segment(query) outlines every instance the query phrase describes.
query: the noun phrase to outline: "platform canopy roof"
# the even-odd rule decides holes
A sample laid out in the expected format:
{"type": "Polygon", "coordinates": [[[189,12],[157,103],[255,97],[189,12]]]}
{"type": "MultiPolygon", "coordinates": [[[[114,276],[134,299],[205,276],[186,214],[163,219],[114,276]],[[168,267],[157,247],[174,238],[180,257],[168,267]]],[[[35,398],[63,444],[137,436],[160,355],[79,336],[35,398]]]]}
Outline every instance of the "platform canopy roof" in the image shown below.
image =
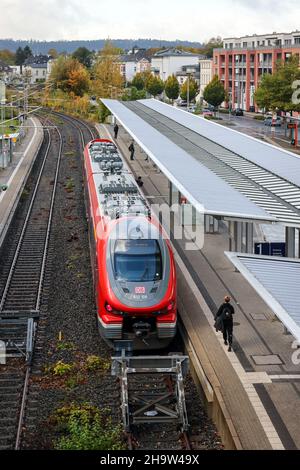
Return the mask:
{"type": "MultiPolygon", "coordinates": [[[[166,176],[197,210],[206,214],[236,219],[251,220],[266,222],[277,222],[276,218],[243,195],[186,151],[152,126],[121,102],[109,99],[102,99],[102,101],[125,129],[166,176]]],[[[148,100],[152,102],[156,100],[148,100]]]]}
{"type": "Polygon", "coordinates": [[[265,256],[253,255],[225,252],[226,255],[236,268],[256,291],[288,330],[300,344],[300,260],[265,256]]]}
{"type": "Polygon", "coordinates": [[[217,123],[200,118],[192,113],[188,113],[182,110],[157,100],[152,99],[150,100],[140,100],[139,102],[152,109],[198,133],[212,141],[231,151],[264,168],[294,184],[300,187],[300,156],[281,148],[279,148],[250,136],[224,126],[221,126],[217,123]]]}

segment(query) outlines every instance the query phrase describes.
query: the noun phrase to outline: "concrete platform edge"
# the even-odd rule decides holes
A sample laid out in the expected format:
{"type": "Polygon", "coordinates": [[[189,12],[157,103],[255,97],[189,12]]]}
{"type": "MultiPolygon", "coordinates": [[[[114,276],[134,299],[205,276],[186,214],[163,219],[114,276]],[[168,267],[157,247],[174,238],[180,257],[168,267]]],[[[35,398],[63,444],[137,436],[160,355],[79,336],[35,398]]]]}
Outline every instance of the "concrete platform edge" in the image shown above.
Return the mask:
{"type": "Polygon", "coordinates": [[[26,184],[29,175],[31,171],[36,158],[43,142],[43,133],[39,129],[41,126],[41,124],[37,117],[33,117],[37,131],[36,135],[33,138],[26,150],[29,152],[31,148],[32,150],[31,154],[28,158],[30,161],[25,174],[20,183],[18,188],[10,202],[8,208],[6,212],[0,228],[0,248],[1,248],[13,217],[20,199],[22,193],[26,184]]]}

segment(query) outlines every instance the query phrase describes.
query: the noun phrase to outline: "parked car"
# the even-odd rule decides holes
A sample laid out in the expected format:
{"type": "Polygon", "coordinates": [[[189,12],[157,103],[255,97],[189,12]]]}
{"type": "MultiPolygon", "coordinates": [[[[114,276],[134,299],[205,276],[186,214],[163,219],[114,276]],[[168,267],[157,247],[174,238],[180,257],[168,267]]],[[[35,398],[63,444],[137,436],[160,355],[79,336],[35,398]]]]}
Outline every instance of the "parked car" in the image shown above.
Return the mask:
{"type": "Polygon", "coordinates": [[[274,117],[272,116],[267,116],[265,120],[264,119],[264,124],[265,126],[276,127],[281,127],[282,123],[282,118],[278,116],[274,117]]]}
{"type": "Polygon", "coordinates": [[[202,113],[204,117],[207,116],[212,116],[210,117],[214,116],[214,114],[212,110],[208,108],[204,108],[202,111],[202,113]]]}
{"type": "Polygon", "coordinates": [[[241,108],[237,108],[232,110],[232,115],[239,116],[244,116],[244,113],[242,109],[241,108]]]}
{"type": "Polygon", "coordinates": [[[254,114],[255,110],[255,106],[250,106],[249,108],[249,112],[253,112],[254,114]]]}
{"type": "Polygon", "coordinates": [[[196,111],[196,105],[195,104],[190,106],[187,108],[187,110],[188,112],[193,113],[196,111]]]}

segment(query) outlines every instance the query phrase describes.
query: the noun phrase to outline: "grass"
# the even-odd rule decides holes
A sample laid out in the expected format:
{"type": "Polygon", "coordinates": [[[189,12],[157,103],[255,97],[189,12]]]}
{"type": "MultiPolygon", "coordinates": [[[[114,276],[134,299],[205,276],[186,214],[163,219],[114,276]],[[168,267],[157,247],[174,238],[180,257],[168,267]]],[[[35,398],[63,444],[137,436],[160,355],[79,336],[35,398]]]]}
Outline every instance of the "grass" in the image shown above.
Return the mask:
{"type": "Polygon", "coordinates": [[[50,422],[57,430],[64,434],[54,442],[54,448],[58,450],[124,450],[125,446],[123,440],[122,429],[120,425],[113,425],[108,413],[111,410],[104,410],[100,411],[100,409],[87,403],[78,404],[72,403],[56,410],[54,414],[50,419],[50,422]]]}
{"type": "Polygon", "coordinates": [[[61,376],[69,374],[73,370],[74,366],[71,364],[64,363],[62,360],[58,361],[57,362],[52,368],[53,374],[57,376],[61,376]]]}
{"type": "Polygon", "coordinates": [[[104,371],[109,370],[110,366],[110,360],[106,360],[98,356],[92,355],[87,357],[85,366],[88,371],[95,371],[100,370],[104,371]]]}
{"type": "Polygon", "coordinates": [[[57,345],[57,350],[59,351],[70,350],[74,350],[74,344],[71,342],[60,341],[57,345]]]}
{"type": "Polygon", "coordinates": [[[205,119],[209,120],[218,121],[223,120],[222,118],[215,116],[204,116],[205,119]]]}
{"type": "Polygon", "coordinates": [[[15,120],[9,122],[5,124],[4,129],[1,125],[0,128],[0,135],[5,134],[10,134],[19,132],[19,122],[16,118],[15,120]],[[10,128],[10,126],[14,126],[14,129],[10,128]]]}
{"type": "Polygon", "coordinates": [[[65,186],[65,187],[68,192],[72,192],[74,190],[75,186],[73,178],[69,178],[66,183],[65,186]]]}

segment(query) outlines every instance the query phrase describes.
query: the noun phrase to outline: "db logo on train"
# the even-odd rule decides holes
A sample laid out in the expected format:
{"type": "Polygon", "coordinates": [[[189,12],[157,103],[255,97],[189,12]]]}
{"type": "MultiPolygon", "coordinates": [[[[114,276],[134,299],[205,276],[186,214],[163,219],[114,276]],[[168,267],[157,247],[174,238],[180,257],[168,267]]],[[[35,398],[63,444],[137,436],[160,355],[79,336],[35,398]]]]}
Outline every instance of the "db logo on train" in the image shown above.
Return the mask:
{"type": "Polygon", "coordinates": [[[135,287],[135,294],[145,294],[145,287],[135,287]]]}

